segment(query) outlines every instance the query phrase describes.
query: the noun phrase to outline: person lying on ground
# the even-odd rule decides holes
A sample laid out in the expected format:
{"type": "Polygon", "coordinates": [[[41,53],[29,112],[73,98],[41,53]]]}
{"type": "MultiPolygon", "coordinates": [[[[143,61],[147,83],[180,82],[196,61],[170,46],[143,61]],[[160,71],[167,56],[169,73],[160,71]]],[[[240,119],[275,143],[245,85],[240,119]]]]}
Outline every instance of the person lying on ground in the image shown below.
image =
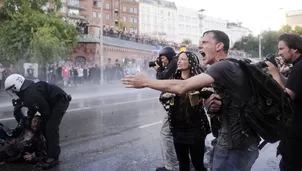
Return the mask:
{"type": "MultiPolygon", "coordinates": [[[[46,148],[45,139],[40,130],[41,119],[39,115],[35,115],[30,122],[25,122],[28,123],[24,127],[23,131],[18,131],[21,133],[14,133],[14,131],[11,132],[13,132],[12,136],[8,137],[4,140],[2,140],[3,144],[0,144],[0,162],[20,162],[24,161],[32,163],[37,163],[45,159],[46,155],[46,148]]],[[[22,116],[24,117],[23,119],[27,118],[26,116],[22,116]]]]}

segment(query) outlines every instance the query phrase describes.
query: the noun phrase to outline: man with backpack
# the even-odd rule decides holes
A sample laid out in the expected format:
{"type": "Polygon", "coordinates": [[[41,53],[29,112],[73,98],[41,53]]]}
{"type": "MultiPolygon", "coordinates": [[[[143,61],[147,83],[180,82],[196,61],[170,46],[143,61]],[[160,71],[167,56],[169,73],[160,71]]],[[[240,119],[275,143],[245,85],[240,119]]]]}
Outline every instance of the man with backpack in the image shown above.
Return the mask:
{"type": "Polygon", "coordinates": [[[212,65],[206,72],[186,80],[151,80],[143,75],[127,76],[121,81],[129,88],[142,88],[147,87],[161,91],[182,94],[198,88],[213,85],[215,91],[222,97],[223,103],[221,110],[215,114],[221,118],[222,124],[218,137],[214,153],[213,168],[214,171],[249,171],[259,155],[258,147],[260,139],[258,135],[247,126],[241,116],[242,103],[247,103],[252,95],[252,91],[250,87],[248,78],[237,62],[228,60],[226,60],[229,48],[229,38],[224,32],[216,30],[211,30],[204,33],[201,44],[201,50],[203,53],[203,63],[212,65]]]}
{"type": "Polygon", "coordinates": [[[293,64],[293,67],[289,76],[288,79],[284,78],[280,73],[277,67],[275,67],[271,62],[266,62],[268,66],[270,72],[274,79],[285,89],[285,93],[291,98],[293,105],[293,118],[292,127],[287,130],[286,134],[285,139],[280,142],[278,149],[278,153],[282,155],[282,158],[280,162],[280,171],[302,171],[302,107],[302,38],[297,34],[284,34],[279,37],[278,49],[278,53],[283,59],[286,64],[293,64]]]}

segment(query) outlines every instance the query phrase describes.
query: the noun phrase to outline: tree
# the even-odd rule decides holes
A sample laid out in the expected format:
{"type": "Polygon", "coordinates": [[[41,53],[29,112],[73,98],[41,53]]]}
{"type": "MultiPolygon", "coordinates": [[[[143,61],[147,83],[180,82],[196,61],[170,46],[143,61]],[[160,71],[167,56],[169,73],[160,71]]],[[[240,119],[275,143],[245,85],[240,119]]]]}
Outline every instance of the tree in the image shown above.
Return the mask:
{"type": "Polygon", "coordinates": [[[292,31],[292,29],[290,25],[286,25],[282,26],[280,30],[279,31],[279,32],[284,33],[291,33],[292,31]]]}
{"type": "Polygon", "coordinates": [[[258,38],[253,36],[254,35],[247,35],[249,36],[242,37],[240,41],[235,42],[232,48],[230,49],[235,50],[241,50],[246,52],[252,55],[253,56],[255,56],[258,52],[259,45],[258,47],[259,40],[258,38]]]}
{"type": "Polygon", "coordinates": [[[280,36],[280,32],[274,31],[266,31],[262,33],[261,36],[262,50],[262,54],[265,56],[271,53],[275,53],[277,52],[278,38],[280,36]]]}
{"type": "Polygon", "coordinates": [[[63,22],[61,18],[56,16],[56,13],[60,6],[60,0],[50,0],[51,8],[47,10],[43,10],[43,8],[49,0],[17,0],[13,1],[9,0],[4,0],[4,3],[0,13],[0,20],[2,24],[0,26],[0,44],[2,44],[4,50],[8,57],[13,60],[18,61],[21,59],[28,60],[28,61],[33,60],[45,63],[52,62],[56,59],[64,57],[67,55],[69,49],[77,43],[77,31],[74,26],[63,22]]]}
{"type": "Polygon", "coordinates": [[[193,42],[189,39],[183,39],[182,44],[187,45],[191,44],[193,42]]]}
{"type": "Polygon", "coordinates": [[[259,36],[260,36],[261,40],[261,47],[262,55],[265,56],[271,53],[273,53],[277,52],[278,37],[282,34],[285,33],[296,33],[302,35],[302,27],[296,26],[293,30],[290,25],[285,25],[281,27],[279,31],[265,31],[260,34],[260,35],[256,36],[251,35],[244,37],[242,37],[240,41],[235,42],[232,48],[230,49],[238,50],[242,50],[250,54],[252,54],[252,56],[258,57],[259,55],[259,36]]]}
{"type": "Polygon", "coordinates": [[[302,35],[302,27],[298,26],[296,26],[293,31],[293,32],[298,34],[301,35],[302,35]]]}

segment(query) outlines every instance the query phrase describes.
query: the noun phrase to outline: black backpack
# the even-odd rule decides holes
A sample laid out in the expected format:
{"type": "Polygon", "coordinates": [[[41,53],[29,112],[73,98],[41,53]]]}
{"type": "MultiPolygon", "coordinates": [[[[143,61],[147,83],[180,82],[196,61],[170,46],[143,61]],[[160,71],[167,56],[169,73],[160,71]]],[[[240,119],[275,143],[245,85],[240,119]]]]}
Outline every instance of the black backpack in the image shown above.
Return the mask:
{"type": "MultiPolygon", "coordinates": [[[[279,84],[269,75],[262,71],[262,68],[254,64],[251,64],[250,61],[244,60],[239,60],[231,58],[228,58],[229,61],[237,63],[244,72],[246,77],[248,78],[251,89],[252,96],[247,102],[243,104],[239,97],[240,96],[233,92],[228,92],[232,100],[236,100],[240,105],[241,110],[240,115],[243,123],[254,133],[258,134],[264,141],[259,147],[260,150],[266,143],[274,143],[279,141],[285,138],[285,136],[292,126],[293,110],[292,102],[289,96],[279,84]]],[[[250,132],[247,129],[246,133],[250,132]]]]}

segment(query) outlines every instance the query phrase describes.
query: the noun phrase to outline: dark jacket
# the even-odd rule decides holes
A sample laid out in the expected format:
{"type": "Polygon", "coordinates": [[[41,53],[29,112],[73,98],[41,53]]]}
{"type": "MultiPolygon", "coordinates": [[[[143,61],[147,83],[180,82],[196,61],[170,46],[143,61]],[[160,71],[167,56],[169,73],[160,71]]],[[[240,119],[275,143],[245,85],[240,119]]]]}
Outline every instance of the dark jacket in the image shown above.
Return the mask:
{"type": "Polygon", "coordinates": [[[63,99],[67,96],[66,92],[59,87],[55,85],[42,81],[40,81],[30,85],[30,86],[25,89],[21,91],[17,94],[22,102],[23,102],[23,106],[28,108],[28,113],[29,117],[33,117],[38,111],[41,115],[43,121],[44,120],[50,117],[51,112],[52,108],[56,105],[57,102],[63,99]]]}
{"type": "Polygon", "coordinates": [[[12,162],[21,161],[23,160],[23,157],[26,152],[31,154],[35,152],[35,157],[29,162],[33,163],[36,163],[41,161],[46,158],[46,148],[45,139],[43,135],[39,132],[35,132],[33,136],[33,137],[28,140],[25,140],[26,135],[30,129],[29,130],[30,125],[28,121],[27,122],[28,118],[22,114],[22,117],[21,114],[21,110],[17,110],[16,109],[17,115],[19,115],[20,121],[15,129],[13,130],[10,129],[1,124],[0,125],[0,134],[7,135],[0,140],[0,161],[12,162]],[[8,143],[13,139],[17,141],[12,145],[8,143]]]}
{"type": "Polygon", "coordinates": [[[177,68],[177,63],[176,59],[172,59],[169,63],[167,67],[163,68],[159,68],[156,74],[156,79],[162,80],[165,79],[169,79],[175,72],[177,68]]]}

